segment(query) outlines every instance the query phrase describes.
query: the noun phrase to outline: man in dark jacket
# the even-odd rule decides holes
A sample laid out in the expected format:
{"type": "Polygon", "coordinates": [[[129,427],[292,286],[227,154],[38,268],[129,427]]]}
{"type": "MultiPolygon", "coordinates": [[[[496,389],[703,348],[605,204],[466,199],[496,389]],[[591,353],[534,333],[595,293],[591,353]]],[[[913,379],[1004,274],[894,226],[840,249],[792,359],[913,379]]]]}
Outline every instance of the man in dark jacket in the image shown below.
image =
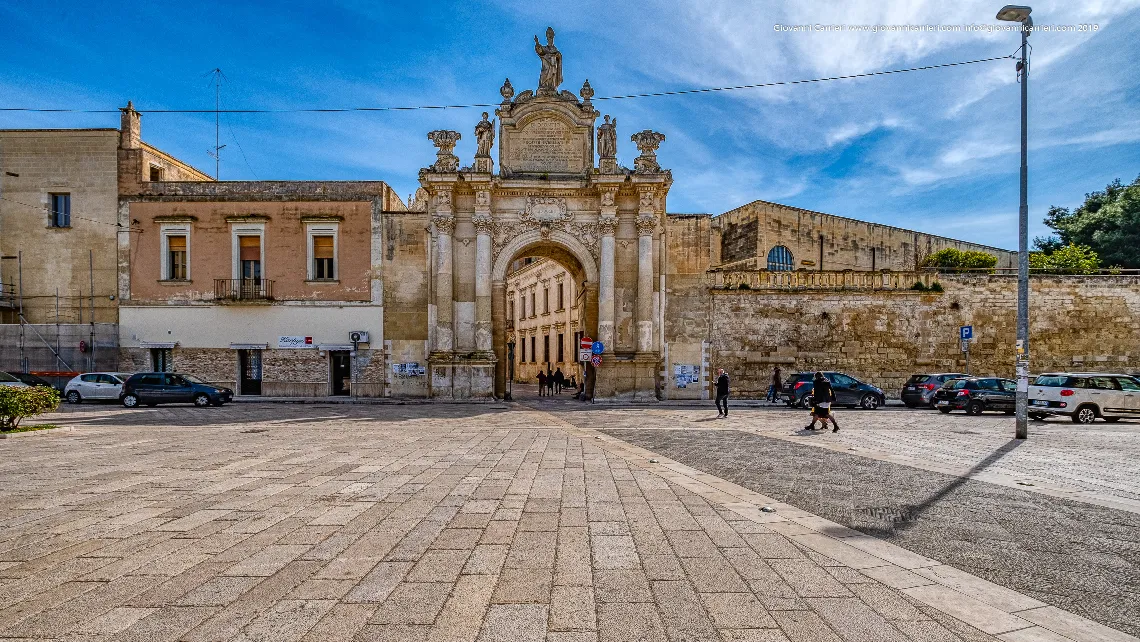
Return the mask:
{"type": "Polygon", "coordinates": [[[835,399],[835,395],[830,382],[821,372],[816,372],[813,379],[812,398],[813,396],[812,421],[804,430],[815,430],[815,424],[817,420],[821,422],[821,429],[825,430],[829,421],[833,424],[833,432],[838,432],[839,428],[832,413],[830,408],[835,399]]]}
{"type": "Polygon", "coordinates": [[[547,375],[543,371],[539,370],[538,377],[539,392],[540,396],[544,396],[546,392],[548,381],[547,375]]]}
{"type": "Polygon", "coordinates": [[[718,376],[716,382],[716,394],[715,401],[718,411],[718,418],[723,417],[727,417],[728,413],[729,378],[723,369],[718,369],[718,376]]]}
{"type": "Polygon", "coordinates": [[[777,365],[774,369],[770,386],[766,401],[772,404],[780,400],[780,391],[782,384],[782,373],[781,368],[777,365]]]}

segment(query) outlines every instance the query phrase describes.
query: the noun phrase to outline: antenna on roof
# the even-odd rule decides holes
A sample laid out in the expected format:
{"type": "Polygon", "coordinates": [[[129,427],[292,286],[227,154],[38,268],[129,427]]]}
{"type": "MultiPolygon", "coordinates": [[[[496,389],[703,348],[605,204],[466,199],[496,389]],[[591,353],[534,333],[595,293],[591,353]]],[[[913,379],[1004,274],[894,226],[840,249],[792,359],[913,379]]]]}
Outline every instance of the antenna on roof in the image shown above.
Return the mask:
{"type": "Polygon", "coordinates": [[[215,159],[215,181],[220,180],[220,151],[226,146],[220,144],[220,84],[223,79],[228,80],[220,68],[216,68],[207,73],[213,76],[213,80],[215,88],[215,146],[207,152],[211,157],[215,159]]]}

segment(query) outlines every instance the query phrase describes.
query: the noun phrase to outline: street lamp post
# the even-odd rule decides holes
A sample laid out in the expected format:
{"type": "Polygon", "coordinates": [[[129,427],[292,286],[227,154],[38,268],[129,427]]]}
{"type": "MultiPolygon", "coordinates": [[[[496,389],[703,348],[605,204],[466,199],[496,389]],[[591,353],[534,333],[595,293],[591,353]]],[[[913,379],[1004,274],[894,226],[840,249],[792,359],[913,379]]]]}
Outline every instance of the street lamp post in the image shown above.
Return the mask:
{"type": "Polygon", "coordinates": [[[1016,439],[1026,439],[1028,432],[1027,412],[1028,408],[1029,328],[1028,304],[1029,300],[1028,237],[1027,172],[1027,112],[1029,61],[1027,40],[1033,24],[1030,14],[1032,10],[1029,6],[1007,5],[1000,10],[996,16],[998,20],[1021,23],[1022,44],[1020,61],[1017,66],[1021,82],[1021,148],[1018,277],[1016,362],[1017,386],[1015,395],[1016,409],[1016,439]]]}
{"type": "Polygon", "coordinates": [[[516,344],[513,339],[507,342],[508,369],[507,388],[505,392],[504,401],[513,401],[512,393],[513,389],[514,367],[514,362],[515,348],[516,344]]]}

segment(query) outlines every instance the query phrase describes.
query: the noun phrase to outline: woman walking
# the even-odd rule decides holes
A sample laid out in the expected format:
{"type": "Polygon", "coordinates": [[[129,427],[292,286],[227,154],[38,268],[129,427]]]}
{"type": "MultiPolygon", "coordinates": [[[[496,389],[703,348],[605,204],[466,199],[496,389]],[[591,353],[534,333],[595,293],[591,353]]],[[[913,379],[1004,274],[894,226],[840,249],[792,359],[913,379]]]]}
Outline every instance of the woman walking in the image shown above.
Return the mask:
{"type": "Polygon", "coordinates": [[[829,420],[833,426],[833,432],[838,432],[839,428],[830,408],[835,399],[835,395],[830,382],[822,373],[817,371],[814,375],[812,395],[813,397],[812,420],[804,430],[816,430],[815,425],[817,420],[821,422],[821,429],[826,430],[829,420]]]}

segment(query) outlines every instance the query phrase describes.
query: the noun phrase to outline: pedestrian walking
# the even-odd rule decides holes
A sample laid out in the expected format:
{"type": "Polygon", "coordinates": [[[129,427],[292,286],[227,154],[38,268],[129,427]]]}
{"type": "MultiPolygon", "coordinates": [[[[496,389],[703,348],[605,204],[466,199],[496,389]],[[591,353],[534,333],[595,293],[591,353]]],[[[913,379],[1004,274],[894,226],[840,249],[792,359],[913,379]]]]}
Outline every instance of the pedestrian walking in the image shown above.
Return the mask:
{"type": "Polygon", "coordinates": [[[561,394],[562,390],[565,385],[566,381],[564,374],[559,367],[556,370],[554,374],[554,381],[556,389],[556,394],[561,394]]]}
{"type": "Polygon", "coordinates": [[[782,385],[782,374],[780,366],[775,366],[773,372],[767,398],[766,400],[770,403],[774,403],[779,401],[781,385],[782,385]]]}
{"type": "Polygon", "coordinates": [[[716,394],[715,401],[718,411],[718,418],[724,417],[727,418],[728,414],[729,378],[722,367],[718,372],[718,376],[716,382],[716,394]]]}
{"type": "Polygon", "coordinates": [[[540,371],[538,375],[538,380],[539,392],[540,396],[544,396],[547,386],[547,377],[544,372],[540,371]]]}
{"type": "Polygon", "coordinates": [[[811,421],[805,430],[814,430],[817,419],[821,424],[821,429],[825,430],[829,421],[833,426],[833,432],[838,432],[839,428],[834,416],[830,409],[835,399],[835,395],[830,382],[821,372],[816,372],[813,378],[813,387],[812,391],[813,401],[811,421]]]}

